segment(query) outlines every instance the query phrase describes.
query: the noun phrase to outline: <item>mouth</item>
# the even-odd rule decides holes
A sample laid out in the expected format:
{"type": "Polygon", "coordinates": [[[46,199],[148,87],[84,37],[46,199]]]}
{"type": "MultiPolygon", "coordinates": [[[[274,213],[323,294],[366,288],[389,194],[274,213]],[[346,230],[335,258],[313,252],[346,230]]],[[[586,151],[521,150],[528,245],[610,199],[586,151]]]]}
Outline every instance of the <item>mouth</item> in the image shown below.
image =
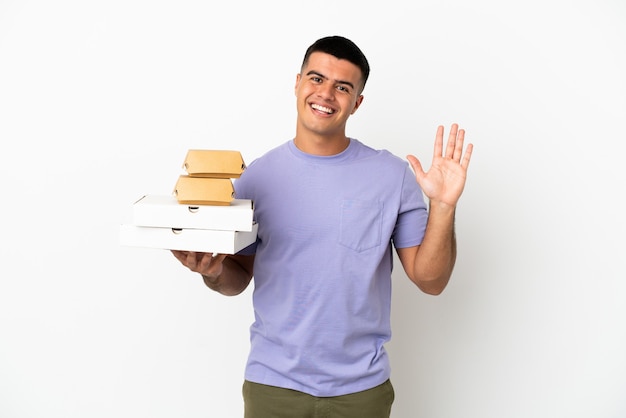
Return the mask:
{"type": "Polygon", "coordinates": [[[311,108],[317,111],[330,115],[336,112],[332,109],[318,104],[311,104],[311,108]]]}

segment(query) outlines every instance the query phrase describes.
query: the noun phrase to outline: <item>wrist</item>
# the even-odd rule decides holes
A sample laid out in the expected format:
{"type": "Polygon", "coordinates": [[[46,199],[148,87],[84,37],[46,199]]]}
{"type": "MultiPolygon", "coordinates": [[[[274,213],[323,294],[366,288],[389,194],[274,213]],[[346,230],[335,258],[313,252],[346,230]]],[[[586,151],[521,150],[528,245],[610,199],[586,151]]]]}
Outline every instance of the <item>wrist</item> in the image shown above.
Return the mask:
{"type": "Polygon", "coordinates": [[[456,209],[456,205],[451,205],[445,202],[438,200],[431,199],[429,202],[429,211],[432,212],[434,211],[443,214],[447,214],[454,215],[456,209]]]}
{"type": "Polygon", "coordinates": [[[201,275],[203,280],[206,286],[213,290],[218,291],[219,285],[219,276],[210,276],[202,274],[201,275]]]}

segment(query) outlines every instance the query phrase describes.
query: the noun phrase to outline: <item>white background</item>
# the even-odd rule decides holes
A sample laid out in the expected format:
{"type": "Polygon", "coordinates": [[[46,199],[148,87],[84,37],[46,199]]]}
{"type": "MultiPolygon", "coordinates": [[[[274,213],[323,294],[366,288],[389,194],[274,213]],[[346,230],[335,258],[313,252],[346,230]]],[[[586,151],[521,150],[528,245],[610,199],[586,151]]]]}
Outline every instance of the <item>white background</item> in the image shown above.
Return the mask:
{"type": "Polygon", "coordinates": [[[398,155],[417,154],[429,168],[436,125],[459,122],[476,147],[457,217],[459,257],[450,286],[438,298],[421,294],[399,269],[394,273],[393,340],[389,345],[396,391],[394,418],[616,418],[626,416],[626,281],[623,145],[626,116],[626,7],[622,1],[441,1],[231,2],[126,0],[92,1],[0,0],[0,182],[2,195],[0,261],[0,417],[240,417],[242,373],[248,348],[251,290],[231,299],[211,292],[166,251],[119,246],[118,224],[129,221],[132,203],[144,193],[171,193],[188,148],[239,149],[247,162],[292,137],[295,126],[294,82],[306,47],[319,37],[337,33],[353,39],[367,54],[372,67],[363,105],[348,123],[348,133],[377,148],[386,148],[398,155]]]}

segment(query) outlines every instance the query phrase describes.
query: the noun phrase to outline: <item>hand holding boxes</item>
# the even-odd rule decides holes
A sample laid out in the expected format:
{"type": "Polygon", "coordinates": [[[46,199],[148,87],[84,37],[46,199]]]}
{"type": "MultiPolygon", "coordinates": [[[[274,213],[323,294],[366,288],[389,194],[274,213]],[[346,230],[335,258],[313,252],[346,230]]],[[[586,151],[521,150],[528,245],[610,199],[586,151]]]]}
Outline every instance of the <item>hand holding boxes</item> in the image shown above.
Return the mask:
{"type": "Polygon", "coordinates": [[[133,224],[121,226],[120,237],[122,245],[214,253],[233,254],[248,246],[256,241],[257,226],[253,219],[254,206],[251,200],[235,199],[232,178],[238,178],[246,168],[240,153],[236,151],[202,150],[189,150],[183,165],[188,174],[179,177],[172,195],[145,195],[133,204],[133,224]]]}

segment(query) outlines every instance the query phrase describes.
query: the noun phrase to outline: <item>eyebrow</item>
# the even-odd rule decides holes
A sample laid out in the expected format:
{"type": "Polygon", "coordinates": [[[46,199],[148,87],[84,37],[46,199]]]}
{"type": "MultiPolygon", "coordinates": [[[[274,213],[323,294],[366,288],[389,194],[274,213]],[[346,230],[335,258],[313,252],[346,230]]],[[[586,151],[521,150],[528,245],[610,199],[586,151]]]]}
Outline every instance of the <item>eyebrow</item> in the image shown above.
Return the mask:
{"type": "MultiPolygon", "coordinates": [[[[311,70],[306,74],[307,76],[312,75],[316,75],[320,77],[321,78],[328,80],[328,77],[325,76],[317,71],[311,70]]],[[[352,83],[348,81],[338,80],[333,80],[338,83],[347,85],[351,87],[353,89],[355,88],[353,84],[352,83]]]]}

